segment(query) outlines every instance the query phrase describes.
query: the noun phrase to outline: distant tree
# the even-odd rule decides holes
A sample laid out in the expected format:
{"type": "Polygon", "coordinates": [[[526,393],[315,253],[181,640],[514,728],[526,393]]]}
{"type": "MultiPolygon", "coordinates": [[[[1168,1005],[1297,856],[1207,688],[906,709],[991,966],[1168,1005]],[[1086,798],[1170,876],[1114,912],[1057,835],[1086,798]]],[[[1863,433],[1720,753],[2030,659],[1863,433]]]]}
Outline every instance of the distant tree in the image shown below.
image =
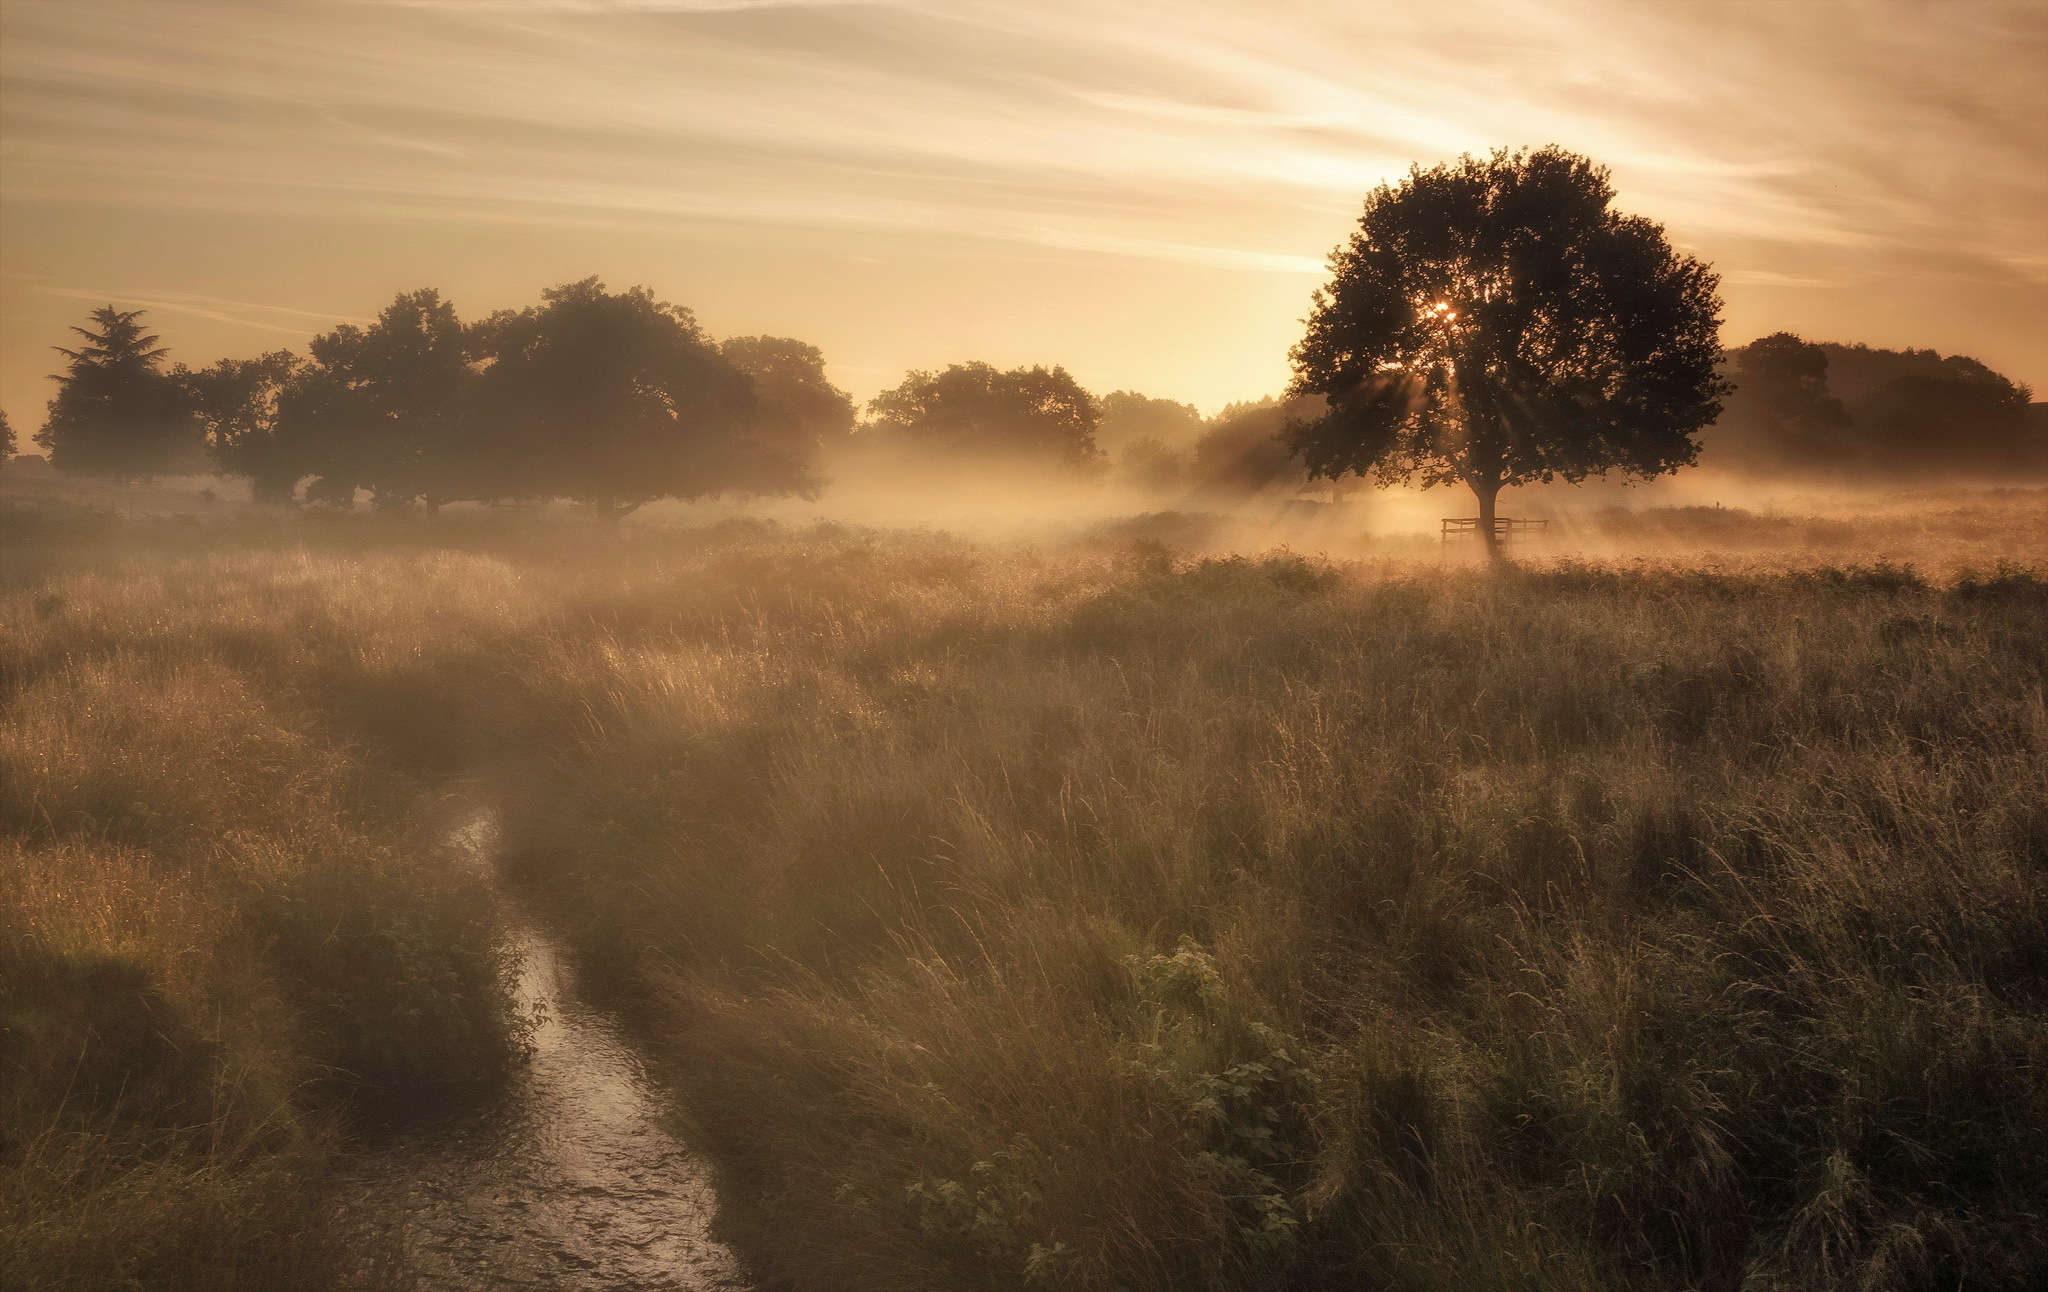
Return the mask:
{"type": "Polygon", "coordinates": [[[1171,493],[1186,485],[1192,456],[1188,450],[1177,448],[1156,437],[1145,436],[1126,442],[1116,457],[1116,477],[1126,486],[1154,493],[1171,493]]]}
{"type": "Polygon", "coordinates": [[[223,475],[246,477],[250,482],[252,501],[275,506],[292,502],[299,479],[320,469],[318,462],[302,456],[303,447],[280,437],[277,424],[280,398],[305,365],[303,359],[282,349],[250,359],[224,359],[202,370],[173,369],[173,377],[184,385],[201,424],[216,468],[223,475]]]}
{"type": "Polygon", "coordinates": [[[1319,396],[1299,396],[1284,400],[1272,398],[1231,403],[1219,411],[1193,449],[1191,475],[1197,487],[1211,493],[1244,497],[1279,488],[1293,493],[1306,483],[1309,476],[1285,439],[1293,427],[1320,417],[1328,407],[1319,396]]]}
{"type": "Polygon", "coordinates": [[[782,493],[804,490],[813,482],[781,433],[764,430],[773,420],[754,379],[726,358],[702,333],[688,310],[657,301],[644,287],[614,294],[593,278],[544,291],[542,306],[494,315],[478,327],[478,350],[486,362],[471,411],[471,443],[485,437],[490,450],[480,462],[491,497],[564,497],[587,503],[619,516],[660,497],[691,499],[725,492],[782,493]]]}
{"type": "Polygon", "coordinates": [[[1195,406],[1166,399],[1149,397],[1133,391],[1119,390],[1102,397],[1100,421],[1096,433],[1098,441],[1104,448],[1113,450],[1143,439],[1151,439],[1175,448],[1186,447],[1204,432],[1206,424],[1195,406]]]}
{"type": "Polygon", "coordinates": [[[1851,417],[1840,401],[1830,393],[1828,379],[1829,356],[1822,347],[1808,344],[1790,333],[1768,335],[1729,354],[1732,387],[1720,416],[1703,439],[1713,460],[1744,463],[1753,469],[1796,469],[1827,461],[1840,470],[1851,453],[1851,417]]]}
{"type": "Polygon", "coordinates": [[[1612,212],[1607,170],[1557,147],[1414,168],[1400,186],[1382,186],[1368,196],[1358,230],[1331,258],[1332,284],[1316,294],[1305,337],[1293,352],[1296,393],[1325,395],[1329,411],[1291,431],[1289,441],[1316,477],[1370,472],[1381,482],[1464,483],[1475,493],[1488,555],[1497,556],[1493,527],[1500,488],[1531,481],[1578,480],[1611,471],[1647,478],[1689,465],[1698,451],[1691,435],[1719,412],[1717,277],[1703,262],[1674,251],[1655,222],[1612,212]]]}
{"type": "Polygon", "coordinates": [[[2030,390],[1966,356],[1805,341],[1779,332],[1728,352],[1728,368],[1734,387],[1722,416],[1703,438],[1706,462],[1737,473],[1847,482],[1911,483],[1947,479],[2034,479],[2048,475],[2048,441],[2029,420],[2030,390]]]}
{"type": "Polygon", "coordinates": [[[1063,369],[1038,366],[1002,371],[984,362],[951,365],[942,372],[912,371],[898,387],[878,395],[868,406],[873,418],[868,433],[964,459],[1030,461],[1094,470],[1104,463],[1094,435],[1101,415],[1100,404],[1063,369]]]}
{"type": "Polygon", "coordinates": [[[15,455],[17,446],[15,433],[9,423],[4,410],[0,410],[0,466],[15,455]]]}
{"type": "Polygon", "coordinates": [[[811,479],[820,451],[841,448],[853,433],[856,417],[854,399],[827,379],[823,355],[817,347],[787,337],[747,336],[728,338],[717,345],[721,356],[751,379],[760,404],[754,434],[768,454],[761,464],[770,476],[771,492],[777,482],[811,479]]]}
{"type": "Polygon", "coordinates": [[[452,305],[431,288],[401,294],[366,328],[347,323],[312,340],[309,360],[276,392],[272,439],[276,469],[315,475],[322,481],[318,496],[337,505],[359,488],[369,489],[380,506],[405,506],[423,497],[430,508],[444,501],[477,496],[469,471],[474,450],[460,442],[466,396],[475,376],[470,364],[469,338],[452,305]]]}
{"type": "Polygon", "coordinates": [[[70,474],[127,482],[204,469],[202,434],[181,386],[158,367],[167,350],[155,347],[158,336],[145,334],[139,321],[144,311],[119,311],[109,304],[90,314],[99,329],[73,328],[86,342],[80,350],[54,347],[70,360],[66,372],[54,378],[61,383],[36,442],[47,449],[53,468],[70,474]]]}
{"type": "Polygon", "coordinates": [[[1863,474],[1901,481],[1939,477],[1988,479],[2037,478],[2048,471],[2048,448],[2028,417],[2032,391],[1974,358],[1958,354],[1944,356],[1931,349],[1886,350],[1859,345],[1823,344],[1820,348],[1830,357],[1830,386],[1846,407],[1855,426],[1856,464],[1863,474]]]}
{"type": "Polygon", "coordinates": [[[350,510],[355,504],[358,487],[347,478],[339,475],[315,476],[305,486],[304,501],[309,505],[344,511],[350,510]]]}

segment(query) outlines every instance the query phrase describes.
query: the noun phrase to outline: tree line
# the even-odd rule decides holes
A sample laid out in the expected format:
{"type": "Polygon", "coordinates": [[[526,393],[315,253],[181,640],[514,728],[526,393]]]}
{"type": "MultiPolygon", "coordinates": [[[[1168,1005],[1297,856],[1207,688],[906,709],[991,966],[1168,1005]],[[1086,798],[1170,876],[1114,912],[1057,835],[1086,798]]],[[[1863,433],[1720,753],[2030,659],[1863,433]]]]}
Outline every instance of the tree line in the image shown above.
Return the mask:
{"type": "Polygon", "coordinates": [[[1615,211],[1608,171],[1583,157],[1552,146],[1422,167],[1368,195],[1355,233],[1331,255],[1331,281],[1316,293],[1287,394],[1204,419],[1192,407],[1121,390],[1098,400],[1063,369],[964,363],[910,374],[857,413],[853,399],[828,380],[818,348],[787,337],[709,338],[689,312],[638,288],[614,294],[595,278],[544,290],[540,304],[467,323],[431,288],[400,295],[369,325],[344,324],[312,340],[304,357],[284,350],[195,370],[171,365],[134,310],[98,309],[73,350],[38,440],[59,471],[119,481],[211,469],[247,479],[257,502],[348,505],[364,490],[379,507],[433,509],[447,502],[570,499],[619,515],[658,498],[816,493],[827,454],[855,447],[979,467],[1029,464],[1083,478],[1110,475],[1157,492],[1245,492],[1345,479],[1463,485],[1473,492],[1486,538],[1503,487],[1616,473],[1647,479],[1697,462],[1704,441],[1722,466],[1759,475],[2005,475],[2048,470],[2048,445],[2026,389],[1970,358],[1809,344],[1785,333],[1722,352],[1717,277],[1710,266],[1671,247],[1660,225],[1615,211]]]}
{"type": "Polygon", "coordinates": [[[1728,406],[1705,439],[1716,461],[1749,475],[1890,482],[1947,478],[2032,479],[2048,476],[2048,429],[2029,389],[1968,356],[1812,342],[1782,331],[1731,351],[1726,359],[1733,387],[1728,406]]]}
{"type": "Polygon", "coordinates": [[[143,329],[139,311],[95,310],[80,347],[61,351],[70,361],[38,439],[59,471],[111,480],[133,480],[207,469],[247,479],[257,502],[308,501],[346,504],[364,489],[380,508],[435,507],[457,501],[568,498],[620,513],[654,499],[731,492],[774,494],[815,490],[819,447],[852,428],[852,402],[826,380],[818,350],[788,338],[758,336],[712,341],[689,313],[640,288],[614,293],[594,278],[546,290],[540,304],[468,323],[432,288],[401,294],[369,325],[344,324],[312,339],[305,356],[282,350],[198,369],[161,366],[165,353],[143,329]]]}
{"type": "Polygon", "coordinates": [[[344,324],[312,339],[305,356],[282,350],[194,369],[168,361],[138,310],[94,309],[77,348],[57,347],[69,361],[38,442],[59,472],[120,483],[207,472],[246,479],[257,503],[350,506],[361,491],[379,508],[435,508],[450,502],[570,499],[621,514],[654,498],[806,494],[820,487],[823,458],[853,445],[971,468],[1034,466],[1085,479],[1111,478],[1155,491],[1246,492],[1307,477],[1276,437],[1299,400],[1234,403],[1207,420],[1193,406],[1124,390],[1096,397],[1059,366],[1001,369],[979,361],[914,372],[870,402],[861,421],[852,398],[829,381],[818,348],[784,336],[707,337],[689,313],[638,288],[614,294],[595,278],[543,291],[541,305],[468,323],[432,288],[401,294],[369,325],[344,324]]]}

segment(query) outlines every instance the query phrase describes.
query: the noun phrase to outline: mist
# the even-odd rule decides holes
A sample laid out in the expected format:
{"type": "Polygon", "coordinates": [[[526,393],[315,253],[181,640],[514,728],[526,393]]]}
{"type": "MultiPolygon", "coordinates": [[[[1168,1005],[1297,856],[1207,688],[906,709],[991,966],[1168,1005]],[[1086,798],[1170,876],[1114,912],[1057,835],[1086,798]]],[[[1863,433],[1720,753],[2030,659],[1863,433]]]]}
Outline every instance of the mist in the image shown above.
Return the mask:
{"type": "Polygon", "coordinates": [[[1761,3],[940,0],[0,0],[0,1286],[74,1291],[1131,1292],[1953,1292],[2048,1283],[2048,365],[2048,9],[1993,0],[1761,3]]]}

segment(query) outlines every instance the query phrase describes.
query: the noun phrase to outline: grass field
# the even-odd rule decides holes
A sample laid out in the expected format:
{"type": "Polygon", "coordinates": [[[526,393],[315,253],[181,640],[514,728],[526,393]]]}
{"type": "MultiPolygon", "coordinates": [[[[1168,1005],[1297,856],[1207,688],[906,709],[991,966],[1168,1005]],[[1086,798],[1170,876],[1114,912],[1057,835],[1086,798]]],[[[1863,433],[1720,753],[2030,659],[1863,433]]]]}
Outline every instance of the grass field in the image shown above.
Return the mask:
{"type": "MultiPolygon", "coordinates": [[[[538,519],[236,518],[195,525],[53,516],[10,520],[5,670],[7,1032],[6,1261],[78,1285],[275,1284],[337,1259],[315,1218],[324,1176],[365,1093],[480,1083],[517,1056],[489,890],[440,855],[441,800],[455,780],[503,802],[509,873],[570,936],[641,1035],[721,1184],[724,1230],[767,1278],[793,1288],[1931,1289],[2024,1286],[2048,1271],[2048,569],[1997,562],[1937,516],[1914,527],[1927,560],[1852,561],[1740,530],[1718,558],[1661,539],[1649,560],[1535,559],[1499,574],[1438,561],[1192,556],[1115,536],[1027,545],[832,527],[599,528],[538,519]]],[[[2038,499],[1991,530],[2038,525],[2038,499]]]]}
{"type": "Polygon", "coordinates": [[[184,1287],[269,1289],[324,1286],[362,1262],[355,1238],[332,1229],[327,1180],[351,1110],[368,1098],[486,1084],[519,1054],[495,899],[482,879],[449,865],[438,839],[435,792],[413,767],[420,743],[392,727],[427,625],[402,607],[415,595],[490,597],[488,583],[437,576],[434,562],[381,570],[272,554],[173,555],[15,528],[10,536],[0,752],[0,996],[0,1284],[21,1288],[184,1287]]]}

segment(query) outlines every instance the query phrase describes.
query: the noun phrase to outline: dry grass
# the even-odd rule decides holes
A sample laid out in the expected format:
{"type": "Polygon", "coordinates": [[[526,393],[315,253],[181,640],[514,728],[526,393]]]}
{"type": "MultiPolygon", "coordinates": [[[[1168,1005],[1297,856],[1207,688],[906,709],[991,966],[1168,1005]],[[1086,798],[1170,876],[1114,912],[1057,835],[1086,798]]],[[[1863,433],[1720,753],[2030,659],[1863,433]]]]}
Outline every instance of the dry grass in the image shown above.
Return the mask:
{"type": "MultiPolygon", "coordinates": [[[[347,520],[162,535],[157,556],[131,556],[114,540],[46,555],[17,605],[66,598],[11,646],[16,692],[88,686],[87,668],[144,667],[307,742],[294,754],[247,722],[142,722],[193,754],[149,763],[146,740],[91,733],[44,794],[130,851],[75,862],[144,914],[92,916],[90,946],[160,945],[150,927],[240,928],[205,885],[144,852],[271,805],[276,837],[380,803],[371,838],[432,816],[402,776],[463,768],[503,788],[517,868],[633,1011],[722,1181],[726,1228],[768,1275],[797,1288],[1993,1288],[2048,1275],[2048,712],[2048,584],[2020,568],[1926,579],[1899,565],[1562,563],[1497,576],[1424,564],[1333,565],[1292,556],[1190,561],[1159,549],[995,548],[933,535],[739,526],[666,533],[501,525],[387,526],[347,520]],[[114,832],[148,766],[299,767],[294,796],[217,794],[114,832]]],[[[193,974],[221,1001],[259,981],[228,932],[150,980],[193,974]]],[[[55,828],[21,821],[43,874],[62,874],[55,828]]],[[[409,895],[464,892],[370,865],[409,895]]]]}
{"type": "Polygon", "coordinates": [[[0,1280],[21,1287],[275,1288],[334,1284],[356,1239],[329,1230],[326,1188],[343,1111],[363,1093],[396,1094],[485,1082],[517,1054],[492,895],[441,856],[430,791],[377,757],[364,738],[414,644],[384,630],[395,598],[437,592],[432,570],[407,581],[333,563],[275,557],[179,562],[130,555],[127,569],[48,575],[8,594],[5,612],[5,719],[0,734],[0,1018],[6,1048],[0,1064],[0,1280]]]}
{"type": "Polygon", "coordinates": [[[643,988],[674,1083],[726,1178],[729,1229],[776,1274],[815,1288],[1079,1287],[1995,1287],[2048,1271],[2041,1198],[2048,1195],[2048,977],[2048,726],[2041,701],[2048,586],[2016,571],[1936,589],[1900,567],[1727,570],[1566,565],[1505,576],[1328,567],[1293,557],[1126,565],[981,550],[932,539],[829,538],[748,545],[620,592],[600,609],[613,631],[537,664],[527,680],[551,762],[527,772],[526,871],[584,931],[589,949],[643,988]]]}

